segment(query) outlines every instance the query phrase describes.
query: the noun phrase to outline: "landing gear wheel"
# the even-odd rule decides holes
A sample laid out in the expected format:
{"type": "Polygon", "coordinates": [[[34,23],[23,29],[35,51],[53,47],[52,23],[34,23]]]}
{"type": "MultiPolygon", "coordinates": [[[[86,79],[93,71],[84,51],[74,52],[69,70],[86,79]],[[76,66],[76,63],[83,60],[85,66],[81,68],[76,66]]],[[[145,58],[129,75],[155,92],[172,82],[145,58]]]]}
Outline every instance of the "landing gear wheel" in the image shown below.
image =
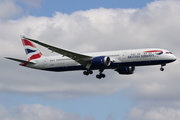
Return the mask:
{"type": "Polygon", "coordinates": [[[165,65],[167,64],[163,63],[162,62],[160,70],[163,71],[164,71],[164,70],[163,66],[167,66],[165,65]]]}
{"type": "Polygon", "coordinates": [[[83,73],[84,75],[88,75],[90,74],[86,71],[84,71],[83,73]]]}
{"type": "Polygon", "coordinates": [[[93,74],[93,71],[91,70],[86,70],[88,71],[84,71],[83,74],[86,75],[93,74]]]}
{"type": "Polygon", "coordinates": [[[96,75],[96,78],[101,79],[101,77],[98,73],[98,75],[96,75]]]}
{"type": "Polygon", "coordinates": [[[103,78],[105,78],[107,76],[104,74],[99,75],[103,78]]]}
{"type": "Polygon", "coordinates": [[[164,71],[164,68],[161,67],[160,70],[163,71],[164,71]]]}
{"type": "Polygon", "coordinates": [[[96,75],[96,78],[101,79],[101,78],[105,78],[107,76],[101,72],[105,71],[103,70],[105,69],[99,69],[99,71],[100,73],[96,75]]]}
{"type": "Polygon", "coordinates": [[[89,74],[93,74],[93,71],[91,70],[90,69],[89,74]]]}
{"type": "Polygon", "coordinates": [[[101,79],[101,78],[105,78],[107,76],[104,74],[98,74],[97,73],[96,78],[101,79]]]}

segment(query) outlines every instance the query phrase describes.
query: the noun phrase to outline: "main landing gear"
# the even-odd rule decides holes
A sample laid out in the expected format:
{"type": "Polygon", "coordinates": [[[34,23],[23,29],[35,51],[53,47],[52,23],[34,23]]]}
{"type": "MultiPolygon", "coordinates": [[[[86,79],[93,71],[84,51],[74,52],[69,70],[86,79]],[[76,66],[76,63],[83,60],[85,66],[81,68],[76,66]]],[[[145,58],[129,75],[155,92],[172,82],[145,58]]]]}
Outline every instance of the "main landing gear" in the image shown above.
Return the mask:
{"type": "Polygon", "coordinates": [[[101,78],[105,78],[107,76],[101,72],[105,71],[103,70],[105,69],[100,69],[99,71],[100,73],[96,75],[96,78],[101,79],[101,78]]]}
{"type": "Polygon", "coordinates": [[[161,64],[161,66],[160,70],[163,71],[164,71],[163,65],[164,66],[166,66],[166,64],[161,64]]]}
{"type": "Polygon", "coordinates": [[[84,71],[83,74],[88,76],[89,74],[93,74],[93,71],[91,70],[86,70],[88,71],[84,71]]]}
{"type": "MultiPolygon", "coordinates": [[[[96,75],[96,78],[101,79],[101,78],[105,78],[107,76],[101,72],[105,71],[103,70],[105,69],[100,69],[99,71],[100,73],[96,75]]],[[[87,70],[82,73],[87,76],[90,74],[93,74],[93,71],[91,70],[87,70]]]]}

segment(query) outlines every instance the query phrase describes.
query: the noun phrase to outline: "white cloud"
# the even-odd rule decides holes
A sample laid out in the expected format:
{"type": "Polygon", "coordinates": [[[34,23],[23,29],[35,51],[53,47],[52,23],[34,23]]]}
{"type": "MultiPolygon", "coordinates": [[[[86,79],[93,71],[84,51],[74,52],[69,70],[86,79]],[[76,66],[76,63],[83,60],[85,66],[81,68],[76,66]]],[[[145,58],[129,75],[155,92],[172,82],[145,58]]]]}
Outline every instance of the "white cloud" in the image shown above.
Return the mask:
{"type": "Polygon", "coordinates": [[[21,14],[23,11],[21,7],[13,2],[12,0],[8,0],[0,2],[0,19],[2,20],[11,18],[21,14]]]}
{"type": "Polygon", "coordinates": [[[157,108],[145,110],[137,108],[132,108],[128,117],[126,118],[129,120],[179,120],[180,118],[180,109],[175,109],[169,108],[159,107],[157,108]]]}
{"type": "Polygon", "coordinates": [[[0,118],[4,120],[43,120],[72,120],[94,120],[93,116],[89,114],[90,115],[85,116],[84,119],[79,115],[78,114],[74,114],[68,113],[60,109],[55,108],[48,106],[43,106],[40,104],[34,104],[30,105],[24,104],[24,105],[12,107],[8,109],[3,108],[5,107],[0,106],[0,118]]]}

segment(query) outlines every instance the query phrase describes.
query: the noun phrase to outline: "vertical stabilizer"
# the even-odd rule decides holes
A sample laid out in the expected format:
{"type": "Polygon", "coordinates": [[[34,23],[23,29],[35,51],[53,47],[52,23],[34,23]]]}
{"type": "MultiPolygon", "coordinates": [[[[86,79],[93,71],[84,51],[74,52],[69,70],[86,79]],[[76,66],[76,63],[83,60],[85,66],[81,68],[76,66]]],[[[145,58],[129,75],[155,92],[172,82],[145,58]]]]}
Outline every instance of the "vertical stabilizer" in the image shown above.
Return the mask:
{"type": "Polygon", "coordinates": [[[29,61],[40,58],[42,57],[42,53],[40,51],[32,42],[25,38],[26,37],[21,36],[21,38],[25,51],[28,58],[28,62],[29,61]]]}

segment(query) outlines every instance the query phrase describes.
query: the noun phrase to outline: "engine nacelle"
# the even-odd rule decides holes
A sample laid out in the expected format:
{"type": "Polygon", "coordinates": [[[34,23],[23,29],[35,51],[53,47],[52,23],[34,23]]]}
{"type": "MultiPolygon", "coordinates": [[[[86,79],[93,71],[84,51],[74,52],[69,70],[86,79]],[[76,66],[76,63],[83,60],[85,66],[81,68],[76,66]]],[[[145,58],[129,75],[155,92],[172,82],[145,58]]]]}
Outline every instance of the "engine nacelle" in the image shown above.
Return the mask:
{"type": "Polygon", "coordinates": [[[110,65],[111,63],[110,58],[106,56],[97,56],[99,57],[94,57],[92,60],[92,65],[95,67],[106,67],[110,65]]]}
{"type": "Polygon", "coordinates": [[[129,74],[133,74],[135,69],[135,67],[133,66],[128,66],[130,67],[125,67],[119,68],[114,71],[116,71],[120,74],[124,74],[128,75],[129,74]]]}

